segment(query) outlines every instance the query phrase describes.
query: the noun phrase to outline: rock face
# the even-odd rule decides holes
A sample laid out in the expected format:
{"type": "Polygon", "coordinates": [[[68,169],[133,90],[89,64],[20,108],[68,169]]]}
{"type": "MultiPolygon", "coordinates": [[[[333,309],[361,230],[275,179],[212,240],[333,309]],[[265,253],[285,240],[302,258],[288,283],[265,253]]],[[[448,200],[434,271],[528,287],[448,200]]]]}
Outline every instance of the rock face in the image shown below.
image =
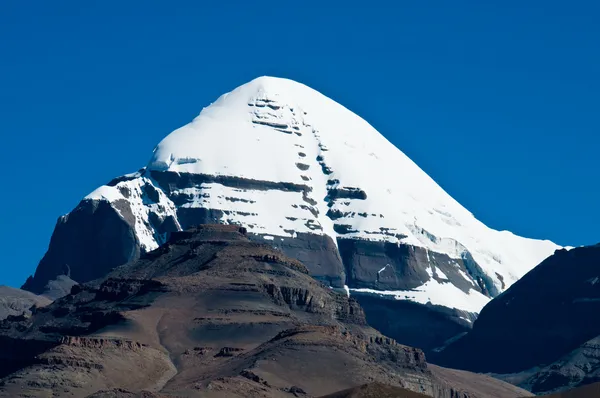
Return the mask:
{"type": "Polygon", "coordinates": [[[478,392],[486,377],[469,373],[470,384],[440,368],[430,369],[421,350],[399,344],[366,325],[364,313],[356,300],[333,290],[309,276],[307,267],[298,260],[288,257],[268,245],[247,240],[245,229],[236,226],[212,225],[172,234],[168,242],[156,250],[143,254],[138,261],[116,268],[105,279],[73,287],[70,294],[37,311],[30,317],[11,317],[0,324],[0,396],[12,397],[16,395],[93,397],[134,396],[163,397],[167,396],[260,397],[318,396],[374,381],[442,398],[493,397],[520,397],[524,391],[498,381],[504,388],[501,394],[478,392]]]}
{"type": "Polygon", "coordinates": [[[600,320],[592,314],[600,312],[600,245],[559,251],[531,271],[509,289],[486,306],[475,323],[472,331],[448,346],[434,358],[436,363],[475,371],[511,374],[504,377],[536,393],[546,393],[598,381],[600,366],[600,320]]]}
{"type": "MultiPolygon", "coordinates": [[[[24,288],[40,293],[48,281],[68,271],[75,282],[85,282],[105,275],[113,268],[131,261],[163,244],[170,232],[183,230],[202,223],[218,223],[245,226],[253,240],[267,242],[306,264],[312,276],[338,289],[346,287],[354,294],[378,297],[382,311],[391,306],[386,300],[405,300],[428,306],[426,312],[438,311],[439,319],[445,319],[447,330],[469,330],[470,322],[484,305],[558,248],[553,242],[532,240],[488,228],[453,199],[424,172],[365,121],[339,104],[302,84],[283,79],[263,77],[246,84],[218,99],[189,124],[169,134],[156,148],[147,166],[135,173],[117,178],[88,195],[71,213],[59,219],[47,253],[24,288]]],[[[387,331],[404,341],[400,325],[392,325],[387,331]]],[[[453,336],[449,334],[433,340],[438,344],[453,336]]]]}
{"type": "Polygon", "coordinates": [[[104,276],[114,267],[125,263],[138,257],[140,252],[139,241],[131,225],[135,222],[127,210],[127,202],[121,202],[113,204],[105,201],[94,201],[84,200],[70,213],[59,218],[51,239],[48,251],[42,259],[33,278],[29,279],[22,288],[42,294],[48,283],[61,275],[70,274],[71,278],[78,282],[86,282],[104,276]]]}
{"type": "Polygon", "coordinates": [[[0,286],[0,320],[5,319],[9,316],[19,316],[23,314],[29,314],[31,313],[30,309],[35,306],[38,307],[42,307],[50,304],[51,300],[45,297],[36,295],[26,291],[5,286],[0,286]]]}
{"type": "Polygon", "coordinates": [[[353,296],[364,309],[368,323],[376,329],[382,331],[391,336],[402,336],[402,343],[418,347],[426,347],[423,349],[442,347],[447,341],[450,336],[459,336],[471,329],[471,323],[475,318],[474,314],[445,307],[419,304],[406,300],[387,300],[371,295],[354,294],[353,296]]]}

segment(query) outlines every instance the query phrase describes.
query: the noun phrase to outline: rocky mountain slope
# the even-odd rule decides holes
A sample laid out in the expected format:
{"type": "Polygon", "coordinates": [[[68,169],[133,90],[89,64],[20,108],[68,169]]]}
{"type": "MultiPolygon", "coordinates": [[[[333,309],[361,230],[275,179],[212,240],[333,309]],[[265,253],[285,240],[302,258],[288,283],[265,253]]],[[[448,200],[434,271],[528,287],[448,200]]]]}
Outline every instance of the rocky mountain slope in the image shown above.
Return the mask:
{"type": "Polygon", "coordinates": [[[104,279],[73,287],[70,294],[35,312],[32,316],[12,317],[0,323],[0,397],[26,396],[113,397],[117,396],[260,397],[307,397],[324,395],[365,383],[379,382],[442,398],[519,397],[524,391],[497,380],[487,392],[480,389],[487,377],[463,372],[463,377],[446,369],[427,365],[422,350],[401,345],[366,325],[363,311],[355,300],[324,285],[312,278],[303,264],[264,244],[250,241],[241,227],[214,225],[171,234],[171,240],[156,250],[145,254],[137,262],[117,268],[104,279]]]}
{"type": "Polygon", "coordinates": [[[497,297],[484,308],[471,331],[463,337],[456,340],[434,357],[436,363],[476,371],[500,373],[503,378],[537,393],[546,393],[600,381],[600,320],[595,316],[600,310],[600,245],[559,251],[531,271],[504,293],[497,297]]]}
{"type": "Polygon", "coordinates": [[[394,311],[398,300],[416,303],[412,322],[421,323],[432,318],[449,334],[429,333],[415,340],[403,322],[391,322],[385,331],[406,342],[428,347],[438,346],[457,332],[467,331],[482,307],[559,247],[551,242],[528,239],[488,228],[451,197],[424,172],[363,119],[332,100],[302,84],[284,79],[261,77],[225,94],[187,125],[174,131],[158,144],[147,166],[135,173],[119,177],[89,194],[73,211],[58,220],[48,251],[24,287],[38,294],[49,281],[64,273],[80,283],[104,276],[113,268],[134,260],[165,242],[169,232],[182,230],[201,223],[237,224],[247,228],[254,240],[266,242],[306,264],[312,276],[337,289],[348,289],[359,298],[369,297],[368,313],[394,311]]]}
{"type": "Polygon", "coordinates": [[[410,391],[399,387],[395,387],[377,383],[367,384],[324,396],[321,398],[401,398],[423,398],[428,396],[422,394],[410,391]]]}
{"type": "MultiPolygon", "coordinates": [[[[407,390],[402,388],[385,385],[377,383],[370,383],[328,395],[321,398],[415,398],[426,397],[424,395],[407,390]]],[[[600,383],[598,383],[562,392],[543,396],[546,398],[596,398],[600,396],[600,383]]]]}
{"type": "Polygon", "coordinates": [[[50,304],[51,300],[43,296],[36,295],[30,292],[5,286],[0,286],[0,320],[1,320],[13,315],[21,315],[24,313],[30,313],[30,309],[34,306],[38,307],[42,307],[50,304]]]}
{"type": "Polygon", "coordinates": [[[547,398],[595,398],[600,396],[600,383],[596,383],[594,384],[588,385],[571,390],[548,395],[544,396],[547,398]]]}

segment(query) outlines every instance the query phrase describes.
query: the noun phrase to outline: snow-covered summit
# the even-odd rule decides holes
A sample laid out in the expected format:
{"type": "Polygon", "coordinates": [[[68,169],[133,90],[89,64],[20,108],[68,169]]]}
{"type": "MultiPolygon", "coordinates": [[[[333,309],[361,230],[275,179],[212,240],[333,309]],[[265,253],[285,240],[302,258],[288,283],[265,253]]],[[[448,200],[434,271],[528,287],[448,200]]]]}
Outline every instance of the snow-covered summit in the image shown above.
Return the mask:
{"type": "Polygon", "coordinates": [[[475,264],[467,274],[458,269],[473,287],[473,291],[455,291],[440,277],[409,291],[384,291],[380,293],[425,303],[453,306],[451,297],[462,294],[460,301],[477,302],[478,309],[490,299],[483,295],[477,281],[482,278],[486,280],[486,293],[495,296],[560,247],[551,242],[523,238],[506,231],[498,231],[488,228],[457,202],[420,168],[367,122],[335,101],[304,85],[287,79],[260,77],[224,95],[207,107],[190,123],[174,131],[159,143],[143,173],[125,178],[119,184],[101,187],[86,198],[113,201],[126,200],[131,204],[138,237],[144,250],[155,249],[165,237],[149,222],[150,212],[175,219],[174,226],[181,227],[178,216],[182,209],[208,209],[221,212],[220,222],[246,225],[252,233],[264,235],[266,240],[295,236],[300,233],[323,234],[333,238],[388,242],[426,249],[430,276],[444,274],[430,257],[428,252],[446,255],[450,258],[475,264]],[[196,176],[192,185],[169,183],[168,188],[155,181],[155,173],[166,173],[196,176]],[[152,186],[157,193],[149,201],[146,186],[152,186]],[[478,295],[474,301],[470,294],[478,295]]]}

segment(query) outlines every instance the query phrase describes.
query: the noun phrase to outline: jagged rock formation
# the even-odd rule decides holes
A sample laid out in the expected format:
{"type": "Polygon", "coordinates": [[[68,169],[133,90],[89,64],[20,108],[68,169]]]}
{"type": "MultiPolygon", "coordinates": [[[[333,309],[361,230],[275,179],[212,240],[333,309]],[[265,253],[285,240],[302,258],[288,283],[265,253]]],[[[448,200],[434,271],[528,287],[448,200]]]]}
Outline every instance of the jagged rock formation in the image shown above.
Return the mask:
{"type": "Polygon", "coordinates": [[[0,320],[7,318],[9,316],[19,316],[25,314],[31,314],[31,307],[42,307],[47,305],[52,301],[47,298],[42,296],[38,296],[27,291],[13,288],[6,286],[0,286],[0,320]]]}
{"type": "MultiPolygon", "coordinates": [[[[486,227],[444,191],[435,182],[364,120],[330,99],[301,84],[283,79],[262,77],[240,87],[203,110],[194,121],[170,134],[157,146],[147,166],[137,172],[114,179],[87,196],[71,213],[59,219],[47,253],[24,288],[40,294],[47,282],[65,273],[67,264],[73,281],[88,282],[158,247],[168,239],[169,233],[204,223],[236,224],[247,228],[252,239],[269,243],[306,264],[312,276],[339,290],[346,286],[355,295],[379,297],[368,306],[382,312],[394,306],[385,300],[411,301],[427,306],[412,322],[428,319],[432,311],[451,333],[468,331],[480,308],[559,247],[551,242],[527,239],[486,227]]],[[[413,341],[398,322],[384,330],[405,342],[417,343],[427,348],[439,346],[454,334],[429,336],[426,341],[413,341]]]]}
{"type": "Polygon", "coordinates": [[[364,313],[356,300],[333,290],[310,277],[306,266],[265,244],[247,240],[243,227],[215,225],[172,234],[168,242],[156,250],[145,254],[136,262],[115,269],[105,279],[73,287],[70,294],[37,311],[30,317],[12,317],[0,324],[0,396],[14,397],[20,394],[35,396],[57,395],[78,397],[149,396],[271,397],[316,396],[375,381],[441,398],[518,397],[523,391],[504,383],[501,395],[479,394],[478,387],[486,377],[470,374],[467,383],[442,368],[429,367],[421,350],[401,345],[366,325],[364,313]]]}
{"type": "Polygon", "coordinates": [[[435,363],[477,371],[504,374],[498,376],[537,393],[545,393],[562,390],[598,381],[600,376],[600,320],[594,316],[600,309],[600,245],[559,251],[543,262],[484,308],[474,325],[473,330],[450,344],[434,357],[435,363]]]}

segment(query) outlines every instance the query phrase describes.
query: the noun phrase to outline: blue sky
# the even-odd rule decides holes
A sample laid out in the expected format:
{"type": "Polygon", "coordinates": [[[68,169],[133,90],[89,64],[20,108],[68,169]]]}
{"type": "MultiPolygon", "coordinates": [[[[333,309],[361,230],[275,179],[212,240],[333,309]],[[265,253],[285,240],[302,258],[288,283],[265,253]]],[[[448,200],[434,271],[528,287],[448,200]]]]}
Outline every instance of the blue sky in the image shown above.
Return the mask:
{"type": "Polygon", "coordinates": [[[57,217],[71,210],[84,195],[116,176],[136,170],[147,162],[155,145],[169,132],[189,121],[218,96],[262,74],[292,78],[313,87],[364,117],[435,179],[447,191],[489,226],[536,238],[549,238],[560,244],[580,245],[600,242],[600,149],[600,7],[597,2],[531,1],[431,1],[391,2],[305,1],[301,2],[105,1],[27,1],[9,0],[0,2],[0,125],[2,170],[0,248],[0,284],[20,285],[36,266],[46,249],[57,217]]]}

